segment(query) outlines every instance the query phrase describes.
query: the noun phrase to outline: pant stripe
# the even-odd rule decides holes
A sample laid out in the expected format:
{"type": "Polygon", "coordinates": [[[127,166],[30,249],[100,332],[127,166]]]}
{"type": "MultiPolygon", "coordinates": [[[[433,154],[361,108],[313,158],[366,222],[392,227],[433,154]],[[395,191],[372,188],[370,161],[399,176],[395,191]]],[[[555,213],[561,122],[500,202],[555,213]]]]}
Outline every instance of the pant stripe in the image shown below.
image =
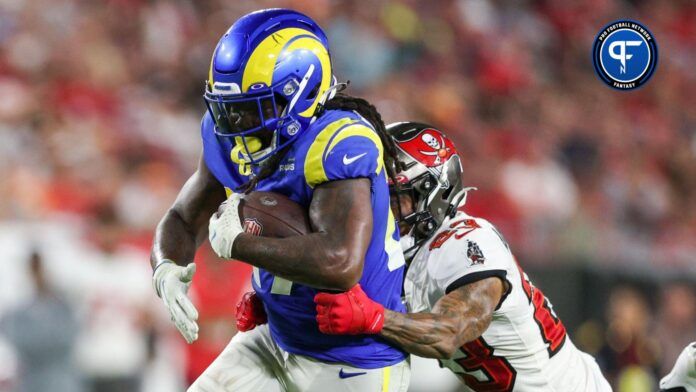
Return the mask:
{"type": "Polygon", "coordinates": [[[389,388],[391,371],[391,365],[387,367],[383,368],[383,375],[382,392],[389,392],[389,388]]]}

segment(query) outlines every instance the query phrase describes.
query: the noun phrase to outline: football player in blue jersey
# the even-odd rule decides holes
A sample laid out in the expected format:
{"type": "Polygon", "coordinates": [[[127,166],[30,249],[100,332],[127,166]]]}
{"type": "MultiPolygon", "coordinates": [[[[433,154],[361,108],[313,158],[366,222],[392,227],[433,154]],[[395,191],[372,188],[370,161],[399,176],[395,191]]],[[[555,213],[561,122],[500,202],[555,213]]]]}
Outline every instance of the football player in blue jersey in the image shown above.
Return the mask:
{"type": "Polygon", "coordinates": [[[203,153],[197,169],[158,226],[152,251],[153,283],[181,334],[191,343],[198,337],[197,312],[186,293],[195,272],[193,254],[208,234],[213,249],[221,258],[241,260],[254,266],[252,284],[269,322],[248,332],[238,333],[215,361],[191,386],[189,391],[404,391],[410,375],[406,354],[377,336],[326,336],[318,330],[313,299],[319,290],[346,290],[359,283],[370,297],[388,309],[403,312],[401,292],[405,263],[389,201],[387,177],[395,178],[397,168],[396,148],[374,106],[364,100],[337,93],[339,86],[333,77],[327,37],[311,18],[292,10],[272,9],[251,13],[237,20],[219,41],[212,58],[204,97],[208,109],[201,122],[203,153]],[[282,193],[308,209],[313,233],[284,239],[257,237],[245,233],[237,211],[241,194],[253,190],[282,193]],[[216,212],[224,200],[224,210],[216,212]]]}

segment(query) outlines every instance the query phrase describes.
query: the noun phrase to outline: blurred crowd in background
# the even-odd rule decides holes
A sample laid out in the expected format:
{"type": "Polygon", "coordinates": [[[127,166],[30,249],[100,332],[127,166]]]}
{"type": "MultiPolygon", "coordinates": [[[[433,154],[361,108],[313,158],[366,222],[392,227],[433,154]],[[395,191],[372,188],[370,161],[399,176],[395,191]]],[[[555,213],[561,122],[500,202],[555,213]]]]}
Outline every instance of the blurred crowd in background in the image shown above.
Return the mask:
{"type": "Polygon", "coordinates": [[[150,285],[149,248],[154,227],[196,166],[201,149],[199,123],[205,108],[202,95],[211,55],[219,37],[240,16],[254,9],[282,6],[304,11],[326,28],[338,80],[350,80],[348,93],[366,98],[376,105],[386,122],[416,120],[431,123],[451,135],[463,158],[465,184],[479,188],[469,196],[468,213],[488,218],[506,236],[522,265],[531,270],[552,270],[566,265],[651,277],[649,288],[620,285],[613,287],[597,318],[568,326],[580,346],[594,354],[619,391],[653,390],[655,379],[669,370],[681,348],[696,336],[696,3],[685,0],[661,1],[560,0],[532,1],[460,0],[415,1],[261,0],[0,0],[0,291],[0,391],[179,391],[202,371],[234,334],[233,311],[237,298],[248,288],[249,266],[219,262],[204,248],[192,291],[201,315],[201,339],[189,347],[174,330],[150,285]],[[589,52],[595,35],[604,25],[618,18],[633,18],[648,26],[657,41],[660,55],[656,73],[646,87],[630,92],[614,91],[598,80],[593,71],[589,52]]]}

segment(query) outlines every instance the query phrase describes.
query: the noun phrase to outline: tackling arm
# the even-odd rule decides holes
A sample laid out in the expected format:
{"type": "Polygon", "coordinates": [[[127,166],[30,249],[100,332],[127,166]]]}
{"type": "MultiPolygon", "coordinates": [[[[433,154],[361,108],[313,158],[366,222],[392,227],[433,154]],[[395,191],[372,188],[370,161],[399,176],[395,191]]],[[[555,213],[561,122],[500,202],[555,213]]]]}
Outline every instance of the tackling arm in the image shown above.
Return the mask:
{"type": "Polygon", "coordinates": [[[348,335],[365,334],[380,334],[406,351],[420,356],[441,359],[450,359],[459,347],[479,337],[489,327],[494,310],[502,298],[506,283],[496,277],[490,277],[457,288],[440,299],[436,304],[431,313],[400,313],[386,309],[380,304],[371,300],[358,284],[342,294],[318,293],[314,299],[316,305],[318,327],[323,333],[348,335]]]}
{"type": "Polygon", "coordinates": [[[398,345],[408,352],[425,357],[440,359],[450,359],[459,347],[468,342],[475,340],[487,329],[492,319],[492,315],[504,292],[504,284],[502,280],[496,277],[490,277],[458,288],[441,298],[436,304],[431,313],[412,313],[406,314],[385,310],[385,320],[381,335],[398,345]]]}
{"type": "Polygon", "coordinates": [[[371,186],[370,179],[358,178],[326,182],[316,187],[309,210],[309,215],[313,233],[306,235],[284,238],[258,237],[243,233],[234,241],[231,254],[232,258],[238,259],[282,277],[317,288],[347,290],[358,282],[362,274],[364,259],[372,233],[371,186]]]}

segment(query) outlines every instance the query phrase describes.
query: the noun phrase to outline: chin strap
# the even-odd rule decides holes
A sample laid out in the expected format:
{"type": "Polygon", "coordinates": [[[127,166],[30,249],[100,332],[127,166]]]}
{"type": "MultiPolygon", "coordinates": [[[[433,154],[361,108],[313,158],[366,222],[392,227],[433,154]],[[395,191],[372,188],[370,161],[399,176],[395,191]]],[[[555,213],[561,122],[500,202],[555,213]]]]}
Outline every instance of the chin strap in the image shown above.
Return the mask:
{"type": "Polygon", "coordinates": [[[418,250],[420,249],[419,246],[412,246],[414,247],[408,249],[404,251],[404,259],[407,265],[410,265],[414,258],[418,250]]]}

